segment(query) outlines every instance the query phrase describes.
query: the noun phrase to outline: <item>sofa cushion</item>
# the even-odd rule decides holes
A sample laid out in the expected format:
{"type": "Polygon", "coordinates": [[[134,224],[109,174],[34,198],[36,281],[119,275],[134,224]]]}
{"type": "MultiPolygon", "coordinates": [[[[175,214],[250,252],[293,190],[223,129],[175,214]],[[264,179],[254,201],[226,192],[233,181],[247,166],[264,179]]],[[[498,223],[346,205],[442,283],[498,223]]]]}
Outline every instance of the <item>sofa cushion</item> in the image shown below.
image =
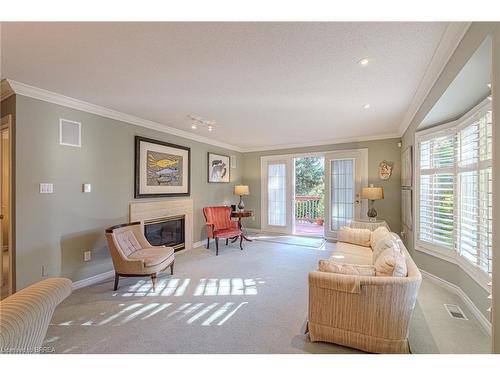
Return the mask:
{"type": "Polygon", "coordinates": [[[338,233],[338,241],[350,243],[361,246],[368,247],[370,246],[370,241],[371,231],[368,229],[351,228],[347,227],[341,227],[338,233]]]}
{"type": "Polygon", "coordinates": [[[132,253],[136,251],[142,249],[135,235],[132,230],[128,230],[123,232],[116,234],[116,239],[118,243],[120,248],[125,256],[129,256],[132,253]]]}
{"type": "Polygon", "coordinates": [[[370,247],[365,247],[344,242],[337,242],[335,246],[335,250],[331,253],[330,258],[332,260],[338,262],[350,264],[373,265],[372,260],[372,251],[370,247]]]}
{"type": "Polygon", "coordinates": [[[371,234],[370,241],[372,248],[374,247],[375,243],[390,232],[385,226],[381,226],[372,231],[371,234]]]}
{"type": "Polygon", "coordinates": [[[127,257],[132,260],[143,260],[145,267],[153,267],[158,265],[165,261],[174,254],[174,249],[171,247],[160,247],[154,247],[142,249],[134,252],[127,257]]]}
{"type": "Polygon", "coordinates": [[[399,237],[394,233],[388,232],[382,237],[377,240],[376,243],[372,245],[373,254],[372,255],[372,262],[374,265],[378,258],[385,250],[393,247],[398,250],[402,253],[399,244],[399,237]]]}
{"type": "Polygon", "coordinates": [[[392,247],[384,250],[377,259],[374,265],[376,270],[376,276],[383,276],[406,277],[407,275],[406,257],[401,253],[399,247],[392,247]]]}
{"type": "Polygon", "coordinates": [[[341,263],[330,260],[320,260],[318,270],[322,272],[329,272],[333,273],[350,275],[369,276],[375,276],[376,274],[375,267],[371,265],[361,265],[349,264],[341,263]]]}

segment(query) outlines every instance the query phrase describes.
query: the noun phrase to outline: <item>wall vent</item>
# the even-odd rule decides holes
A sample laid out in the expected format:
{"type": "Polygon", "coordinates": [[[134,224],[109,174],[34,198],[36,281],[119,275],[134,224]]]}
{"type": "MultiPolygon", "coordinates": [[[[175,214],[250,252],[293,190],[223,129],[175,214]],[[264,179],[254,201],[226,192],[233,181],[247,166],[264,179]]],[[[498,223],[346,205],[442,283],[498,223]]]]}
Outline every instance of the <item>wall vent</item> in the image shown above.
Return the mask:
{"type": "Polygon", "coordinates": [[[450,316],[451,317],[455,319],[466,320],[468,320],[464,313],[458,305],[448,304],[444,304],[445,307],[450,316]]]}
{"type": "Polygon", "coordinates": [[[60,144],[63,145],[77,147],[81,147],[81,124],[82,123],[64,119],[60,119],[60,144]]]}

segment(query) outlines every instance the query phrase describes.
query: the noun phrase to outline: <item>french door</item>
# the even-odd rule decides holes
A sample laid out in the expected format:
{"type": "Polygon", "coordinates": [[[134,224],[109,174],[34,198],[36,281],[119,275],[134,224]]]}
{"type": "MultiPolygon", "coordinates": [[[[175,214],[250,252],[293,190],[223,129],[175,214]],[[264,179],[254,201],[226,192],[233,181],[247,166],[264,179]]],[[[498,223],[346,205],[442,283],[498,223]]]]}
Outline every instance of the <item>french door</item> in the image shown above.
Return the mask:
{"type": "Polygon", "coordinates": [[[325,154],[325,237],[329,239],[336,239],[338,231],[342,226],[348,226],[351,220],[361,218],[366,216],[366,202],[361,202],[361,190],[363,186],[367,186],[367,173],[368,153],[364,148],[359,150],[333,152],[325,154]]]}
{"type": "MultiPolygon", "coordinates": [[[[367,203],[361,201],[361,188],[367,186],[368,164],[368,149],[358,149],[358,150],[338,151],[325,153],[325,217],[324,234],[325,238],[335,240],[340,227],[348,225],[352,219],[366,218],[367,203]]],[[[293,234],[294,221],[293,216],[295,211],[294,198],[294,155],[282,155],[261,157],[261,230],[268,232],[293,234]]]]}
{"type": "Polygon", "coordinates": [[[282,157],[270,157],[262,158],[261,163],[262,186],[261,187],[261,205],[262,209],[261,222],[262,230],[270,232],[283,233],[292,233],[292,213],[293,191],[292,187],[293,181],[292,158],[287,155],[282,157]]]}

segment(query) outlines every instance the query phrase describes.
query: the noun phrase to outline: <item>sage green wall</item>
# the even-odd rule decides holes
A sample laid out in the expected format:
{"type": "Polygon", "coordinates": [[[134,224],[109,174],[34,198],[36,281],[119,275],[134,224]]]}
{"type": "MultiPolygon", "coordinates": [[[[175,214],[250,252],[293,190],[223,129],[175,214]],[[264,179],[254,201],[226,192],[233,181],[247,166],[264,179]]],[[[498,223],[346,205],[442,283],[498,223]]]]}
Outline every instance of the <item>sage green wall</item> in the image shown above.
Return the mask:
{"type": "Polygon", "coordinates": [[[250,209],[254,210],[256,214],[253,221],[248,220],[245,225],[250,228],[261,228],[261,157],[272,155],[299,154],[311,152],[321,152],[364,148],[368,149],[368,157],[369,161],[368,170],[368,182],[384,188],[384,200],[376,202],[376,208],[380,217],[385,219],[394,232],[400,233],[400,188],[401,154],[398,146],[399,138],[391,139],[319,146],[276,150],[259,152],[245,153],[243,156],[243,183],[249,185],[250,195],[245,198],[245,206],[250,209]],[[386,181],[381,180],[378,176],[378,170],[379,163],[384,160],[394,163],[393,173],[390,179],[386,181]]]}
{"type": "MultiPolygon", "coordinates": [[[[448,63],[413,119],[410,125],[404,134],[402,139],[403,143],[402,152],[409,146],[414,146],[415,133],[419,125],[425,117],[442,95],[485,38],[491,33],[494,28],[499,28],[498,24],[492,23],[473,23],[467,32],[448,63]]],[[[449,262],[414,249],[414,236],[412,230],[407,235],[405,242],[407,247],[416,263],[420,268],[433,274],[460,287],[464,291],[483,314],[489,318],[489,314],[486,311],[490,304],[487,298],[489,293],[469,276],[458,266],[449,262]]]]}
{"type": "MultiPolygon", "coordinates": [[[[232,186],[241,181],[241,154],[228,150],[61,106],[17,95],[17,158],[16,162],[17,178],[16,190],[17,198],[17,288],[19,289],[42,279],[42,265],[48,265],[50,275],[67,276],[75,282],[113,269],[104,236],[104,229],[110,225],[127,222],[129,203],[134,201],[134,136],[139,135],[191,147],[191,197],[194,202],[194,242],[205,239],[202,206],[234,203],[237,199],[232,194],[232,186]],[[230,155],[235,155],[238,168],[231,170],[231,184],[207,184],[207,151],[230,155]],[[59,145],[59,117],[82,122],[82,148],[59,145]],[[40,182],[54,183],[54,194],[39,194],[40,182]],[[82,183],[92,183],[92,193],[81,193],[82,183]],[[92,261],[83,263],[83,253],[87,250],[92,250],[92,261]]],[[[145,201],[158,199],[139,199],[145,201]]]]}

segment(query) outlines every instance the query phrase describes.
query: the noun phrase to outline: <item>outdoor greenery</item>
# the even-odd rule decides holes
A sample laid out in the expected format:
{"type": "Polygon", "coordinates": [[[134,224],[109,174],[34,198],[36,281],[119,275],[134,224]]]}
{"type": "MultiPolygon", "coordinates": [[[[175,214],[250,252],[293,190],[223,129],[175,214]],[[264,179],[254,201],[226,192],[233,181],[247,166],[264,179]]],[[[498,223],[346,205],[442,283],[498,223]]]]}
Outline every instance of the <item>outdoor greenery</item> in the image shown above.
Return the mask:
{"type": "MultiPolygon", "coordinates": [[[[315,196],[320,197],[318,202],[314,203],[313,205],[307,204],[307,207],[312,207],[312,211],[305,213],[309,220],[313,220],[319,217],[324,218],[324,180],[325,176],[324,169],[324,159],[321,157],[305,157],[295,159],[295,173],[296,177],[295,182],[295,192],[296,196],[315,196]]],[[[296,217],[300,217],[304,216],[304,203],[296,204],[296,217]]]]}
{"type": "Polygon", "coordinates": [[[296,159],[295,163],[296,183],[296,195],[318,195],[317,193],[323,194],[324,190],[324,159],[319,157],[305,157],[296,159]]]}

